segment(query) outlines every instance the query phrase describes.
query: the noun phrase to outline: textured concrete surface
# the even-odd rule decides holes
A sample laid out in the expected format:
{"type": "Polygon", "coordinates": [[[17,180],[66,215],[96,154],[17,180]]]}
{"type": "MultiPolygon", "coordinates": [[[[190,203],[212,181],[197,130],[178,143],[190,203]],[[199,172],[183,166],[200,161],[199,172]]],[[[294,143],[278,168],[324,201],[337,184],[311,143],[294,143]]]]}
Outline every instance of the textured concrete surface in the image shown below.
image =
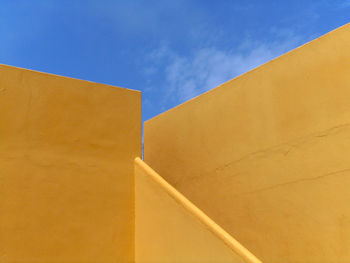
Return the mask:
{"type": "Polygon", "coordinates": [[[141,263],[190,263],[228,262],[236,263],[240,262],[253,263],[261,263],[259,260],[196,207],[180,193],[170,185],[159,175],[155,172],[145,163],[138,157],[135,161],[135,179],[136,221],[135,232],[136,262],[141,263]]]}
{"type": "Polygon", "coordinates": [[[146,122],[144,130],[145,161],[190,200],[264,262],[320,262],[350,262],[350,102],[350,25],[348,24],[229,82],[146,122]]]}
{"type": "Polygon", "coordinates": [[[133,159],[141,154],[141,97],[139,92],[90,82],[55,76],[7,66],[0,66],[0,263],[15,262],[75,262],[134,262],[134,198],[133,159]]]}

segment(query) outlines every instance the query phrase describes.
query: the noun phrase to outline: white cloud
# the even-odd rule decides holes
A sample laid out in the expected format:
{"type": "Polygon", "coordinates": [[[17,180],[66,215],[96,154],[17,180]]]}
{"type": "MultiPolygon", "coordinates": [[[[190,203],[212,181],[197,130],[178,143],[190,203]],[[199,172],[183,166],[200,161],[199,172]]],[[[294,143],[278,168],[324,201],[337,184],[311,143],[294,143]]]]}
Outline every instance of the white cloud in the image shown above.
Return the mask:
{"type": "Polygon", "coordinates": [[[264,63],[298,46],[302,39],[289,31],[280,31],[277,35],[280,40],[269,43],[257,43],[248,39],[244,40],[240,46],[234,50],[226,50],[214,47],[202,48],[198,50],[189,56],[181,56],[167,46],[163,46],[155,50],[150,54],[149,58],[152,63],[152,68],[157,67],[158,69],[155,74],[162,74],[164,79],[164,85],[166,88],[163,92],[163,99],[164,103],[169,103],[169,100],[177,103],[185,101],[213,88],[264,63]]]}

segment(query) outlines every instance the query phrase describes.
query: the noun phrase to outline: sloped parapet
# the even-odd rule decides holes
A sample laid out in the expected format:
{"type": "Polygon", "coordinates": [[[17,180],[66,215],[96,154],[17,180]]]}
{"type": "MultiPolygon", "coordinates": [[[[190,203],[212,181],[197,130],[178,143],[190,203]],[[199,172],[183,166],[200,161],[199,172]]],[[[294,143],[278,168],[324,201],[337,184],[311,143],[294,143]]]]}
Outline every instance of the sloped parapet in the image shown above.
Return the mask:
{"type": "Polygon", "coordinates": [[[193,263],[197,262],[204,263],[210,262],[225,263],[237,263],[241,262],[250,263],[262,263],[253,255],[219,226],[195,206],[140,159],[136,157],[135,162],[135,183],[136,221],[135,230],[136,232],[135,241],[136,263],[168,263],[172,262],[183,263],[193,263]]]}

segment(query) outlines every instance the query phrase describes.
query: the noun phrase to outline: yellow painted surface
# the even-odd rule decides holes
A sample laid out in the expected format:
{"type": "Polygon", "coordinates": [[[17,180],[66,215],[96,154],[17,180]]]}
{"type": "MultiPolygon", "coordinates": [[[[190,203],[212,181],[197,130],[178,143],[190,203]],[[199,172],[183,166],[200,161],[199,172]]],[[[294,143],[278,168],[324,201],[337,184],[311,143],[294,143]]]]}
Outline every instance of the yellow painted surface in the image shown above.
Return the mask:
{"type": "Polygon", "coordinates": [[[144,130],[145,152],[145,161],[190,200],[264,262],[325,262],[350,262],[350,48],[350,26],[349,24],[307,44],[192,100],[146,122],[144,130]]]}
{"type": "Polygon", "coordinates": [[[253,263],[260,263],[260,261],[240,244],[203,213],[180,193],[170,185],[159,175],[140,159],[136,157],[135,164],[135,187],[136,215],[135,234],[136,262],[141,263],[168,263],[172,262],[181,263],[204,263],[208,262],[223,263],[229,262],[236,263],[240,262],[253,263]]]}
{"type": "Polygon", "coordinates": [[[19,262],[33,263],[72,262],[134,262],[134,196],[133,159],[141,154],[141,97],[139,92],[95,83],[50,75],[1,65],[0,70],[0,263],[19,262]]]}

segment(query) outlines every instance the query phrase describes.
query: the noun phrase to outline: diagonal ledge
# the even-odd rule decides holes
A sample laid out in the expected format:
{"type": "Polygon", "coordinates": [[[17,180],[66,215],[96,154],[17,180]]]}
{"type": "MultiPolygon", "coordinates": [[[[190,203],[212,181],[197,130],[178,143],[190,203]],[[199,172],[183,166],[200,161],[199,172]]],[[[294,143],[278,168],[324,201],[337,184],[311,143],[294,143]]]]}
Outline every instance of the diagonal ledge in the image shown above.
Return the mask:
{"type": "Polygon", "coordinates": [[[183,195],[172,186],[165,180],[143,161],[142,161],[138,156],[135,160],[135,165],[142,169],[148,176],[170,196],[178,203],[197,219],[211,232],[220,240],[226,244],[234,253],[241,257],[244,262],[251,263],[263,263],[257,258],[248,250],[217,224],[183,195]]]}

